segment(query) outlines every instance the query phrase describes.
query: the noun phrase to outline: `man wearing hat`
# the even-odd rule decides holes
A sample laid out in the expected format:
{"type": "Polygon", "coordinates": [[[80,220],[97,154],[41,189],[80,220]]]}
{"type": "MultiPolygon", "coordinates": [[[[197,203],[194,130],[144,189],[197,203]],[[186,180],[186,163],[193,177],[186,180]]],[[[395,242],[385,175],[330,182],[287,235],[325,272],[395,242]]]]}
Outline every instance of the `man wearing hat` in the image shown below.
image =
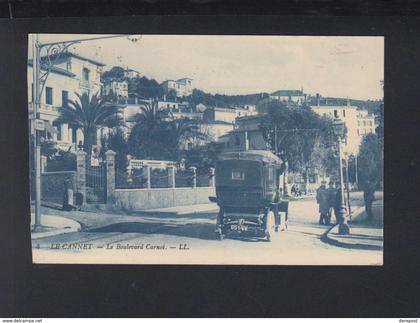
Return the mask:
{"type": "Polygon", "coordinates": [[[316,196],[316,200],[319,206],[319,214],[320,212],[319,224],[328,224],[328,214],[330,206],[329,203],[329,192],[327,188],[326,187],[326,182],[324,179],[322,182],[321,180],[321,185],[317,190],[316,196]]]}

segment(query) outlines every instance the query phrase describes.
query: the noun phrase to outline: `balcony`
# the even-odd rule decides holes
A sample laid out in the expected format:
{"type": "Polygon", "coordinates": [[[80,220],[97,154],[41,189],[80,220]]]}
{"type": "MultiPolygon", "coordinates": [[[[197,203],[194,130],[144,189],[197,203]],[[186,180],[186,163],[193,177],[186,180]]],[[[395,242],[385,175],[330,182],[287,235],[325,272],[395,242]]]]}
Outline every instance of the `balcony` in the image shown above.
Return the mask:
{"type": "MultiPolygon", "coordinates": [[[[59,113],[59,108],[55,106],[47,104],[40,104],[40,109],[38,112],[41,114],[47,115],[55,117],[58,117],[59,113]]],[[[29,112],[29,116],[30,118],[32,117],[33,119],[33,104],[31,101],[28,105],[29,112]]]]}

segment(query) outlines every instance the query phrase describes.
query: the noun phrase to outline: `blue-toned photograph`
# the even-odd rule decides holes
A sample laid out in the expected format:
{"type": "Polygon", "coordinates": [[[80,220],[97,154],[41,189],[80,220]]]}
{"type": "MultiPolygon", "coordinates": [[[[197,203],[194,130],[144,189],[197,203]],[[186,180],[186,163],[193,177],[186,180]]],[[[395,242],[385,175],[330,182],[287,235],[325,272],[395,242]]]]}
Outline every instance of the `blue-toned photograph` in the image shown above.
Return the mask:
{"type": "Polygon", "coordinates": [[[61,34],[29,34],[27,73],[29,131],[32,256],[34,263],[87,264],[342,265],[362,265],[381,266],[383,262],[384,37],[334,36],[183,35],[61,34]]]}

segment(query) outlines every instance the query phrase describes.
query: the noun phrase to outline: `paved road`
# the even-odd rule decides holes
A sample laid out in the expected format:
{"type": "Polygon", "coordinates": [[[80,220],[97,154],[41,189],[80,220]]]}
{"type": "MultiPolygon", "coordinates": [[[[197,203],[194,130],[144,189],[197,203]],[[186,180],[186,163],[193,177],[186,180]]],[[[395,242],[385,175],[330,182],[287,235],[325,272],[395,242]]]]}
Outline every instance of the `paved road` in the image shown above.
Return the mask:
{"type": "Polygon", "coordinates": [[[65,234],[33,240],[34,262],[97,263],[143,263],[226,264],[294,264],[320,265],[324,264],[339,265],[344,264],[353,265],[357,264],[366,265],[382,264],[382,252],[345,249],[332,246],[320,241],[320,237],[326,230],[325,226],[318,225],[317,207],[314,198],[291,201],[289,209],[289,227],[287,231],[277,233],[272,242],[230,239],[218,241],[214,233],[216,212],[207,212],[179,215],[168,214],[136,215],[120,216],[118,222],[85,232],[65,234]]]}

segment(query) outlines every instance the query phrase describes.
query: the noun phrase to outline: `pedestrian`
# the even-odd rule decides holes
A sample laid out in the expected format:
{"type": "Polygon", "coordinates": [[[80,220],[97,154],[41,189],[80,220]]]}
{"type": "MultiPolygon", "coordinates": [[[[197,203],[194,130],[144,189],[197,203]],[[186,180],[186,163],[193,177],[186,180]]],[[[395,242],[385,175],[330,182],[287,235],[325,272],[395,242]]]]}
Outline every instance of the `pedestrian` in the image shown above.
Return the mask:
{"type": "Polygon", "coordinates": [[[291,188],[291,192],[295,197],[296,195],[296,188],[294,184],[293,184],[291,188]]]}
{"type": "Polygon", "coordinates": [[[364,188],[364,194],[365,210],[367,215],[367,219],[370,223],[373,219],[372,205],[375,198],[375,187],[374,183],[370,182],[367,182],[364,188]]]}
{"type": "MultiPolygon", "coordinates": [[[[337,192],[336,188],[334,186],[334,182],[330,181],[328,190],[329,196],[329,205],[328,220],[328,224],[332,223],[331,222],[331,219],[334,208],[335,200],[337,192]]],[[[336,219],[337,221],[337,214],[335,214],[336,219]]]]}
{"type": "Polygon", "coordinates": [[[320,212],[319,224],[327,224],[327,220],[329,209],[329,193],[327,188],[326,187],[326,181],[322,181],[320,186],[317,190],[316,196],[316,200],[319,205],[319,214],[320,212]]]}

